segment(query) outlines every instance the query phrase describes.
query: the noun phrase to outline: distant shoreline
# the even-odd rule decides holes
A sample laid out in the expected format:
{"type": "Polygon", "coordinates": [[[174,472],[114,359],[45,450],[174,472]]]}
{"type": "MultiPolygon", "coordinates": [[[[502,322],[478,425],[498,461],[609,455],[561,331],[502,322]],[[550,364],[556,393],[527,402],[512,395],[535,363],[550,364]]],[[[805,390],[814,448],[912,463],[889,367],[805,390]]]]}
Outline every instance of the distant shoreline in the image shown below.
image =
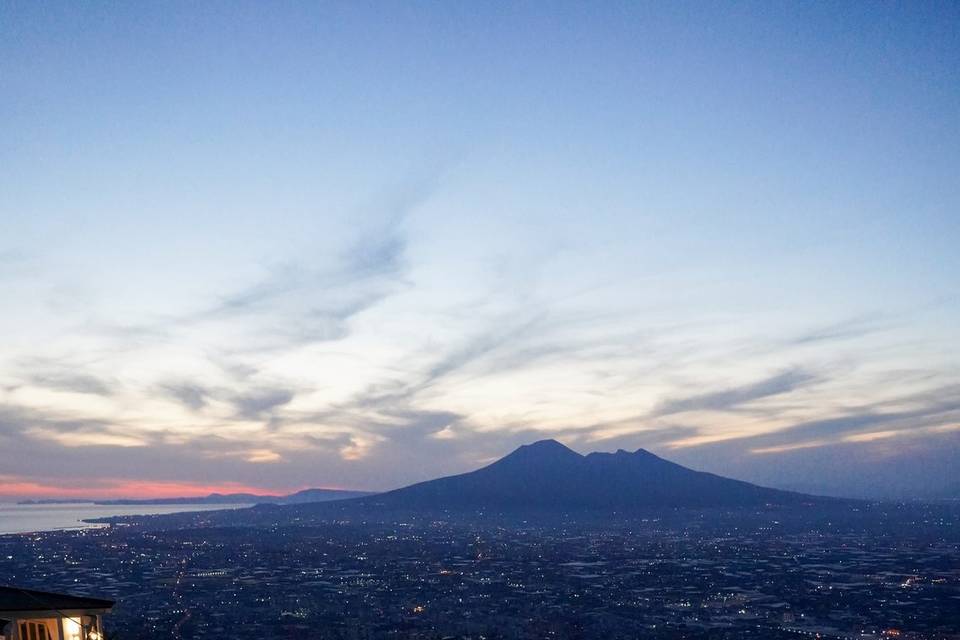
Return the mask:
{"type": "Polygon", "coordinates": [[[26,504],[0,503],[0,536],[63,532],[103,528],[106,524],[101,520],[118,517],[171,515],[177,513],[241,509],[254,506],[250,503],[220,504],[117,505],[98,505],[91,502],[62,502],[50,504],[26,504]]]}
{"type": "Polygon", "coordinates": [[[15,502],[19,505],[79,505],[84,504],[102,506],[173,505],[195,505],[270,504],[296,504],[356,498],[373,495],[373,492],[333,489],[311,488],[287,495],[257,494],[242,493],[224,494],[215,493],[204,496],[160,498],[94,499],[93,498],[31,499],[15,502]]]}

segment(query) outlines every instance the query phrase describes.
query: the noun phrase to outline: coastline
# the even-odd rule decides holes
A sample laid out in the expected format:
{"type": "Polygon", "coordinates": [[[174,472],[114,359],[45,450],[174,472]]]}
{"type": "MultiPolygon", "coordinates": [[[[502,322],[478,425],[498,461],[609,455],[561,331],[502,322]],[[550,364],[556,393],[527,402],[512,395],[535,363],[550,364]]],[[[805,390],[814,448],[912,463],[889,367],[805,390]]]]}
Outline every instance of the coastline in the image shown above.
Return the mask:
{"type": "Polygon", "coordinates": [[[107,520],[121,517],[161,515],[179,513],[237,509],[251,507],[249,503],[233,504],[106,505],[85,502],[81,503],[36,504],[0,503],[0,536],[44,533],[66,531],[76,531],[102,528],[110,525],[107,520]]]}

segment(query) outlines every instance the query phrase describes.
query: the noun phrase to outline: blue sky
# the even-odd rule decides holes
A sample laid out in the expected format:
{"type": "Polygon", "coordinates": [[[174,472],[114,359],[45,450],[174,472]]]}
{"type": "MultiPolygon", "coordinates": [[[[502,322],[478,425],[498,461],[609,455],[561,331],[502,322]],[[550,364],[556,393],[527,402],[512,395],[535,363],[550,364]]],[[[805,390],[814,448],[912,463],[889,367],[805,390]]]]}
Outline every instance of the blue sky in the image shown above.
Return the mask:
{"type": "Polygon", "coordinates": [[[5,3],[0,9],[0,331],[0,446],[19,453],[0,477],[0,494],[177,492],[196,487],[248,487],[276,491],[316,485],[378,489],[469,469],[532,439],[554,436],[580,450],[646,447],[685,464],[779,486],[837,493],[936,494],[960,481],[960,277],[960,35],[960,10],[952,3],[274,3],[140,4],[5,3]]]}

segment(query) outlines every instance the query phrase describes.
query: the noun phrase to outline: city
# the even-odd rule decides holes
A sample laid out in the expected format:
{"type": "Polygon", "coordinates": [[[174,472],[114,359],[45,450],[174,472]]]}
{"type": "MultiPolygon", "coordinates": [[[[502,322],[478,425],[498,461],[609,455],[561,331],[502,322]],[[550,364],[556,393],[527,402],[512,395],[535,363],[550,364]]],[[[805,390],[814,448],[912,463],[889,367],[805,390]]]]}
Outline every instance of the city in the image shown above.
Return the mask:
{"type": "Polygon", "coordinates": [[[176,529],[158,530],[155,518],[77,532],[51,532],[0,538],[0,568],[6,581],[34,588],[102,595],[119,601],[105,626],[117,639],[180,638],[558,638],[851,638],[960,639],[960,508],[955,506],[865,505],[857,512],[836,511],[813,523],[794,510],[676,512],[662,516],[579,522],[562,518],[539,524],[504,517],[423,516],[363,521],[336,518],[288,526],[208,527],[206,513],[187,516],[176,529]]]}

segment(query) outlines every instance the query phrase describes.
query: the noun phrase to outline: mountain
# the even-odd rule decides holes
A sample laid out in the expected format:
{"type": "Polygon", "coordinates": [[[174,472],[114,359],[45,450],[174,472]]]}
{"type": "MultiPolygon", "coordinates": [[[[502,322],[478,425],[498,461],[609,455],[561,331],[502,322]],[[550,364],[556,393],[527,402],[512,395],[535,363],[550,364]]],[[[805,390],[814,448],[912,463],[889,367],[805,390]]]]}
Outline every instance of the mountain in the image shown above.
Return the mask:
{"type": "Polygon", "coordinates": [[[204,496],[146,499],[119,499],[94,501],[100,505],[164,505],[199,504],[298,504],[349,499],[373,495],[369,492],[313,488],[304,490],[288,495],[261,495],[245,493],[222,494],[214,493],[204,496]]]}
{"type": "Polygon", "coordinates": [[[584,456],[553,440],[543,440],[519,448],[505,457],[476,471],[424,482],[353,502],[389,508],[417,509],[578,510],[626,510],[648,508],[754,506],[768,504],[796,504],[804,502],[830,500],[760,486],[686,468],[641,449],[634,452],[594,453],[584,456]]]}
{"type": "Polygon", "coordinates": [[[314,488],[307,489],[282,497],[278,504],[296,504],[342,500],[374,495],[374,492],[370,492],[345,490],[321,489],[314,488]]]}
{"type": "Polygon", "coordinates": [[[641,449],[630,452],[580,454],[553,440],[545,440],[522,446],[500,460],[472,472],[427,481],[383,493],[354,498],[305,503],[262,503],[248,509],[152,516],[120,516],[88,520],[97,523],[135,522],[141,526],[164,528],[202,526],[272,526],[295,523],[300,525],[354,517],[370,523],[380,518],[455,515],[494,515],[550,518],[552,514],[566,518],[577,514],[589,517],[657,511],[679,514],[681,509],[783,506],[791,513],[807,512],[792,508],[799,505],[840,506],[844,508],[856,501],[814,496],[760,486],[686,468],[641,449]]]}

